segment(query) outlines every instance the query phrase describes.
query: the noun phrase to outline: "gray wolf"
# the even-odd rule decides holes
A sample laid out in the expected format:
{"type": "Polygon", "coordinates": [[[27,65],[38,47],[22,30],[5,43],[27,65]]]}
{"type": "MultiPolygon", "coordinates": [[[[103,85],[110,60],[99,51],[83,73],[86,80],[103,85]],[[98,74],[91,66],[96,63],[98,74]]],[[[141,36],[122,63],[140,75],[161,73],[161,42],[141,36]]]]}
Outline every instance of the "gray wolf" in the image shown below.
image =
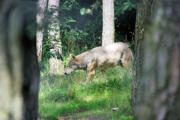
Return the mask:
{"type": "Polygon", "coordinates": [[[71,74],[73,71],[82,69],[87,71],[88,73],[87,82],[89,82],[92,77],[93,77],[95,73],[95,69],[100,69],[104,74],[106,70],[106,69],[117,66],[118,65],[122,66],[129,70],[130,70],[130,62],[133,58],[133,55],[131,49],[130,49],[128,44],[121,42],[116,42],[118,43],[113,43],[106,46],[104,46],[96,47],[90,50],[76,56],[75,56],[72,54],[70,54],[70,60],[68,64],[68,67],[65,73],[67,75],[71,74]]]}

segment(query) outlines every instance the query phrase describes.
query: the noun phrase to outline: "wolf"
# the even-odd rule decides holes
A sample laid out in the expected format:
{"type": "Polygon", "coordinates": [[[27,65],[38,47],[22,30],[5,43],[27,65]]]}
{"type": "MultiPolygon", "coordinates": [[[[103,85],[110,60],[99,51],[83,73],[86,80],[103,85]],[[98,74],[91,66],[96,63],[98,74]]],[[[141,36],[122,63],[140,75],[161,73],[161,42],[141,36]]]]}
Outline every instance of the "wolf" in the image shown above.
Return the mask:
{"type": "Polygon", "coordinates": [[[89,82],[94,75],[95,74],[95,70],[98,69],[105,73],[105,71],[109,68],[111,68],[119,65],[120,66],[124,67],[128,70],[130,70],[130,63],[133,59],[133,55],[131,50],[128,44],[126,43],[120,42],[116,42],[118,43],[114,43],[104,46],[102,46],[96,47],[90,50],[76,56],[72,54],[70,54],[70,59],[66,72],[63,74],[67,75],[71,74],[73,71],[78,70],[86,70],[88,73],[87,82],[89,82]]]}

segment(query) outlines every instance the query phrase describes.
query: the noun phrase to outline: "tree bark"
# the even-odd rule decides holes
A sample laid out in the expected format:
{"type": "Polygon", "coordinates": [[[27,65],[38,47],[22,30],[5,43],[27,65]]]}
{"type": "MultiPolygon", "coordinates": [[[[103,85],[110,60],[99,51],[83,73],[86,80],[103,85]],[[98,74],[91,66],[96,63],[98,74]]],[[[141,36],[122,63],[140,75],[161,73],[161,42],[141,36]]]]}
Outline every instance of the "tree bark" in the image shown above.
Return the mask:
{"type": "Polygon", "coordinates": [[[132,86],[132,101],[133,111],[136,116],[137,112],[135,105],[136,106],[137,106],[142,103],[142,99],[144,99],[140,97],[139,94],[143,94],[144,85],[140,79],[143,73],[143,69],[144,59],[144,49],[145,49],[143,45],[144,43],[144,33],[146,30],[145,24],[146,26],[149,22],[149,18],[151,15],[151,10],[153,6],[153,0],[139,0],[137,3],[137,13],[136,18],[135,35],[135,50],[134,65],[133,77],[132,86]]]}
{"type": "Polygon", "coordinates": [[[37,46],[37,54],[39,63],[41,62],[42,58],[42,53],[43,39],[43,34],[44,30],[43,25],[44,21],[43,23],[44,19],[44,15],[46,10],[47,3],[47,0],[39,0],[38,3],[38,12],[36,17],[38,26],[37,33],[36,32],[37,40],[37,44],[36,42],[37,46]]]}
{"type": "Polygon", "coordinates": [[[58,9],[59,9],[60,0],[50,0],[48,4],[48,11],[51,13],[49,19],[49,23],[48,27],[49,25],[48,32],[48,38],[50,41],[51,47],[50,51],[52,55],[52,56],[49,61],[50,68],[50,72],[51,74],[60,75],[64,73],[64,65],[60,59],[62,58],[62,49],[60,37],[60,25],[58,17],[59,17],[59,13],[58,9]]]}
{"type": "Polygon", "coordinates": [[[148,24],[146,24],[144,28],[146,28],[144,34],[144,41],[142,45],[144,48],[142,55],[138,59],[144,62],[140,69],[141,73],[136,69],[136,73],[141,75],[135,79],[138,87],[137,88],[133,99],[137,102],[134,106],[134,110],[136,110],[136,118],[139,120],[179,120],[180,116],[178,111],[180,108],[179,99],[180,101],[180,41],[180,25],[179,21],[180,17],[179,9],[180,1],[174,0],[161,0],[157,1],[153,1],[151,5],[151,15],[147,17],[149,20],[148,24]]]}
{"type": "Polygon", "coordinates": [[[114,34],[115,36],[114,20],[114,0],[103,0],[103,26],[102,41],[102,46],[104,46],[110,44],[114,42],[114,37],[115,39],[114,34]]]}
{"type": "Polygon", "coordinates": [[[51,52],[55,58],[56,56],[57,58],[57,54],[60,54],[61,56],[62,52],[62,48],[60,38],[60,28],[59,21],[58,16],[59,18],[59,13],[58,9],[59,9],[60,0],[50,0],[48,3],[48,11],[51,13],[49,19],[49,23],[48,27],[49,25],[48,32],[48,39],[50,40],[51,44],[51,52]]]}
{"type": "Polygon", "coordinates": [[[38,95],[39,71],[36,53],[36,45],[35,28],[29,29],[31,25],[35,23],[35,13],[36,3],[32,1],[30,5],[29,2],[31,1],[15,0],[4,0],[0,2],[0,104],[0,120],[36,120],[38,115],[37,116],[38,104],[38,95]],[[31,11],[27,6],[28,4],[31,9],[31,11]]]}
{"type": "Polygon", "coordinates": [[[21,25],[20,20],[21,20],[19,15],[18,14],[18,6],[17,6],[15,1],[13,2],[8,0],[6,1],[0,1],[0,104],[0,119],[3,120],[10,120],[8,119],[16,120],[20,120],[24,117],[22,117],[23,113],[22,109],[23,107],[23,99],[21,91],[22,87],[22,81],[23,81],[22,77],[22,73],[21,69],[22,65],[22,59],[20,45],[19,37],[21,29],[20,28],[21,25]],[[13,5],[15,5],[13,9],[7,8],[13,5]],[[14,17],[18,17],[16,21],[12,21],[16,18],[14,17]],[[17,29],[15,28],[18,27],[17,29]]]}
{"type": "Polygon", "coordinates": [[[23,6],[21,10],[21,11],[26,10],[28,10],[26,12],[22,13],[23,15],[23,21],[22,37],[21,42],[22,46],[23,66],[22,65],[23,73],[23,83],[22,92],[24,103],[23,112],[24,120],[36,120],[38,116],[38,101],[39,83],[40,75],[39,71],[39,67],[37,58],[36,39],[36,34],[37,30],[35,26],[36,26],[36,9],[37,9],[35,0],[22,0],[24,5],[23,6]]]}

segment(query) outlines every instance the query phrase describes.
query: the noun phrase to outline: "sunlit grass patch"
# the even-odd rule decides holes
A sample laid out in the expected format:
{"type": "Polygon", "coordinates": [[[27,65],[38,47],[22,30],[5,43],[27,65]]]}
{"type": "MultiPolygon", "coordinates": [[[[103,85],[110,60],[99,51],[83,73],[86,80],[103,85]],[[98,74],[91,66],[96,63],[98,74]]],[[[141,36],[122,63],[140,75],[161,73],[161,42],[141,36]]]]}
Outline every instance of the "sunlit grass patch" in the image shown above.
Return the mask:
{"type": "Polygon", "coordinates": [[[103,78],[102,72],[98,71],[93,79],[90,83],[85,83],[86,77],[86,72],[80,71],[75,71],[72,75],[68,76],[43,76],[41,80],[41,86],[39,98],[39,111],[42,118],[46,118],[50,120],[56,120],[60,117],[73,118],[71,119],[80,118],[89,118],[106,120],[133,120],[130,103],[131,91],[130,86],[131,88],[131,76],[127,72],[127,71],[120,67],[115,67],[117,68],[107,70],[107,83],[103,78]],[[120,111],[113,112],[111,108],[118,107],[120,111]]]}
{"type": "Polygon", "coordinates": [[[57,103],[42,104],[41,109],[40,107],[40,112],[43,112],[43,116],[47,118],[56,119],[60,116],[64,115],[71,114],[78,112],[94,109],[102,108],[106,104],[106,100],[105,99],[97,100],[95,102],[95,100],[87,102],[87,101],[75,99],[76,100],[73,100],[69,102],[61,104],[57,103]]]}

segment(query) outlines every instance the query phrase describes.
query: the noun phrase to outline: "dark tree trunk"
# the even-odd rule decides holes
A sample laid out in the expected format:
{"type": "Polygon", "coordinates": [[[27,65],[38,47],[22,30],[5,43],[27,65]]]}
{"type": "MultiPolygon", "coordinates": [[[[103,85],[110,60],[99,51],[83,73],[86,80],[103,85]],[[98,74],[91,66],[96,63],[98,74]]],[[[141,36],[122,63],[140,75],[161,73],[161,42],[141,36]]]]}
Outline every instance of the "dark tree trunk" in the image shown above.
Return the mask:
{"type": "MultiPolygon", "coordinates": [[[[142,43],[138,43],[136,44],[142,46],[143,50],[137,49],[135,69],[136,71],[135,78],[133,84],[133,105],[136,117],[139,120],[179,120],[180,116],[179,112],[180,106],[179,100],[180,100],[180,44],[180,15],[179,11],[180,1],[174,0],[161,0],[157,1],[151,2],[150,9],[151,13],[147,16],[146,24],[141,27],[145,29],[143,34],[144,38],[142,39],[142,43]]],[[[138,37],[139,33],[135,33],[138,37]]],[[[143,12],[139,14],[143,15],[143,12]]],[[[147,9],[147,7],[143,9],[147,9]]],[[[137,37],[136,41],[137,43],[137,37]]]]}
{"type": "Polygon", "coordinates": [[[135,115],[137,111],[135,106],[136,106],[142,102],[142,98],[137,94],[143,94],[143,85],[140,79],[143,73],[143,68],[142,70],[144,59],[144,48],[143,44],[144,40],[145,25],[148,24],[148,19],[151,15],[151,9],[153,5],[153,0],[139,0],[137,3],[137,13],[136,18],[135,35],[135,49],[134,70],[133,75],[132,92],[132,101],[133,111],[135,115]]]}
{"type": "Polygon", "coordinates": [[[37,57],[36,42],[36,2],[25,0],[23,0],[23,5],[22,9],[24,10],[28,10],[24,13],[23,14],[23,19],[22,34],[22,38],[21,40],[22,44],[23,68],[23,88],[22,88],[24,104],[24,119],[27,120],[36,120],[38,116],[38,101],[39,83],[39,69],[37,57]]]}
{"type": "Polygon", "coordinates": [[[34,1],[16,0],[2,0],[0,3],[0,104],[0,120],[36,120],[38,115],[37,111],[38,109],[38,97],[39,75],[39,71],[36,53],[36,39],[35,35],[36,31],[36,28],[31,26],[35,26],[36,4],[34,1]]]}

